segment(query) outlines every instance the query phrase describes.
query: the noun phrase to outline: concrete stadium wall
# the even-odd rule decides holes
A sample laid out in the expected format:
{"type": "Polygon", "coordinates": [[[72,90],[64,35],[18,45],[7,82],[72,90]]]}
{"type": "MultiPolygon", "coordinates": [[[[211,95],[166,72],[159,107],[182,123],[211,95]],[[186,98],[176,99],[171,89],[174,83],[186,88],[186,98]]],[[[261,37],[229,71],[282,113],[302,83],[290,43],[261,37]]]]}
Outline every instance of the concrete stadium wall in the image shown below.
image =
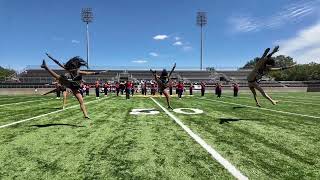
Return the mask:
{"type": "Polygon", "coordinates": [[[53,88],[41,88],[37,89],[37,91],[36,92],[34,88],[0,88],[0,95],[40,95],[51,90],[53,90],[53,88]]]}

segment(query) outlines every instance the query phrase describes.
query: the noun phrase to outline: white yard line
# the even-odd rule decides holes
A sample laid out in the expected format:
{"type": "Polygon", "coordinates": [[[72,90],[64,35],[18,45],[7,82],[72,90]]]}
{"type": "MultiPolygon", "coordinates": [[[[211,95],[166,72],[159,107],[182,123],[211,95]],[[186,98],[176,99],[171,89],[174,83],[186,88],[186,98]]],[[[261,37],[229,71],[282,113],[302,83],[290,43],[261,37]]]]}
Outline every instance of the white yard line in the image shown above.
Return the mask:
{"type": "Polygon", "coordinates": [[[266,108],[259,107],[246,105],[235,103],[222,101],[210,99],[208,99],[200,98],[208,101],[218,102],[221,103],[234,105],[246,107],[251,108],[262,110],[274,112],[285,114],[294,115],[296,116],[307,117],[311,118],[320,119],[320,117],[316,116],[306,115],[305,114],[301,114],[290,112],[283,111],[270,109],[266,108]]]}
{"type": "Polygon", "coordinates": [[[15,103],[1,104],[0,103],[0,107],[4,106],[13,105],[21,104],[25,103],[34,102],[47,100],[52,99],[54,98],[47,98],[45,99],[40,99],[36,100],[24,101],[15,103]]]}
{"type": "Polygon", "coordinates": [[[294,96],[281,96],[275,95],[275,97],[279,97],[288,99],[301,100],[303,101],[308,100],[313,101],[311,100],[315,101],[315,100],[319,102],[320,102],[320,99],[307,97],[303,98],[298,98],[294,96]]]}
{"type": "Polygon", "coordinates": [[[196,134],[188,127],[182,123],[179,119],[166,109],[158,102],[154,99],[155,98],[150,97],[158,106],[182,128],[199,144],[216,160],[225,168],[236,178],[242,180],[247,180],[248,178],[244,175],[234,166],[227,160],[221,156],[218,152],[209,145],[200,137],[196,134]]]}
{"type": "MultiPolygon", "coordinates": [[[[295,104],[299,104],[312,105],[320,106],[320,104],[311,103],[298,101],[292,101],[284,100],[280,100],[280,104],[282,102],[287,102],[295,104]]],[[[253,99],[253,96],[252,98],[248,97],[241,97],[237,96],[239,97],[235,97],[233,98],[248,99],[253,99]]],[[[227,97],[232,97],[230,98],[234,97],[230,95],[231,96],[227,95],[224,95],[227,97]]]]}
{"type": "MultiPolygon", "coordinates": [[[[40,115],[30,118],[18,121],[4,125],[0,126],[0,129],[3,128],[17,124],[28,121],[42,117],[52,114],[53,114],[66,110],[77,107],[79,107],[79,104],[75,105],[68,107],[64,109],[62,109],[48,113],[40,115]]],[[[92,101],[90,101],[84,104],[90,104],[90,103],[98,101],[103,99],[102,97],[101,99],[97,99],[92,101]]]]}

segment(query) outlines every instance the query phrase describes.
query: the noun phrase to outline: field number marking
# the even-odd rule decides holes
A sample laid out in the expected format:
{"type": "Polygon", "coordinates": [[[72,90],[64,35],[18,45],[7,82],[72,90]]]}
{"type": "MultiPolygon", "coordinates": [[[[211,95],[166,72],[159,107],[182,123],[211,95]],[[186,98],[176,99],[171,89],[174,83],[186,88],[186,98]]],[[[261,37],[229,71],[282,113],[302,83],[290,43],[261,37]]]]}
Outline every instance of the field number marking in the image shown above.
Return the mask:
{"type": "MultiPolygon", "coordinates": [[[[132,115],[155,115],[160,113],[159,111],[151,108],[144,108],[140,109],[132,109],[130,113],[132,115]]],[[[192,108],[177,108],[173,110],[175,112],[180,114],[193,115],[198,114],[202,114],[203,112],[203,110],[192,108]]]]}

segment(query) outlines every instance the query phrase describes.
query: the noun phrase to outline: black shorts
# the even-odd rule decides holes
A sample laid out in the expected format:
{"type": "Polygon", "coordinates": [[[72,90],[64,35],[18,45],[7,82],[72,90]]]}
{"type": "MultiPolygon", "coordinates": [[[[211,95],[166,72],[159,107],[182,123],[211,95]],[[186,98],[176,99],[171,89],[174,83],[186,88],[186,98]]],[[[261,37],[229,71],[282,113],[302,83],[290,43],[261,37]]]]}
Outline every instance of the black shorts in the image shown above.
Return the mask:
{"type": "Polygon", "coordinates": [[[74,81],[73,81],[69,79],[65,76],[64,75],[60,75],[59,81],[61,84],[61,85],[71,89],[73,91],[79,91],[79,93],[81,88],[80,86],[80,82],[74,81]]]}

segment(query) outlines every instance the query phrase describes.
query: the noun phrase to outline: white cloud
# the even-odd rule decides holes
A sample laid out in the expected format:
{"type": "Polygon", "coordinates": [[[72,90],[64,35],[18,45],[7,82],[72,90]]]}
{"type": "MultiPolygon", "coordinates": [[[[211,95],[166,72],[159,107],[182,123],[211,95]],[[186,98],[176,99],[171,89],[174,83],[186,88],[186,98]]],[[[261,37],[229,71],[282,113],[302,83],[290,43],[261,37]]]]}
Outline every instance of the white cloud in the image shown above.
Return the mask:
{"type": "Polygon", "coordinates": [[[252,18],[244,16],[238,16],[236,17],[232,17],[228,20],[231,25],[235,27],[233,27],[235,31],[240,32],[248,32],[257,30],[259,27],[260,26],[258,22],[254,22],[256,21],[252,18]]]}
{"type": "Polygon", "coordinates": [[[175,39],[177,41],[181,40],[181,38],[177,36],[173,39],[175,39]]]}
{"type": "Polygon", "coordinates": [[[75,44],[79,44],[81,42],[77,40],[72,40],[71,42],[75,44]]]}
{"type": "Polygon", "coordinates": [[[143,64],[149,62],[146,60],[133,60],[132,62],[134,63],[143,64]]]}
{"type": "Polygon", "coordinates": [[[301,0],[297,2],[290,4],[287,6],[282,8],[282,10],[269,17],[254,17],[247,15],[241,15],[233,16],[228,19],[228,21],[236,32],[246,32],[259,31],[263,29],[273,29],[278,28],[284,25],[285,23],[290,22],[296,22],[300,20],[304,17],[318,11],[320,2],[319,0],[305,0],[303,1],[301,0]]]}
{"type": "Polygon", "coordinates": [[[185,51],[189,51],[193,49],[191,46],[184,46],[182,49],[185,51]]]}
{"type": "Polygon", "coordinates": [[[152,38],[155,40],[164,40],[168,38],[168,36],[166,35],[157,35],[152,38]]]}
{"type": "Polygon", "coordinates": [[[277,41],[277,44],[281,45],[280,46],[280,53],[282,54],[291,56],[300,63],[307,63],[313,61],[320,63],[320,22],[319,22],[314,25],[301,30],[294,37],[287,39],[277,41]]]}
{"type": "Polygon", "coordinates": [[[159,56],[160,55],[154,52],[150,52],[149,55],[155,57],[159,56]]]}
{"type": "Polygon", "coordinates": [[[172,44],[175,46],[180,46],[184,44],[180,41],[178,41],[172,44]]]}

